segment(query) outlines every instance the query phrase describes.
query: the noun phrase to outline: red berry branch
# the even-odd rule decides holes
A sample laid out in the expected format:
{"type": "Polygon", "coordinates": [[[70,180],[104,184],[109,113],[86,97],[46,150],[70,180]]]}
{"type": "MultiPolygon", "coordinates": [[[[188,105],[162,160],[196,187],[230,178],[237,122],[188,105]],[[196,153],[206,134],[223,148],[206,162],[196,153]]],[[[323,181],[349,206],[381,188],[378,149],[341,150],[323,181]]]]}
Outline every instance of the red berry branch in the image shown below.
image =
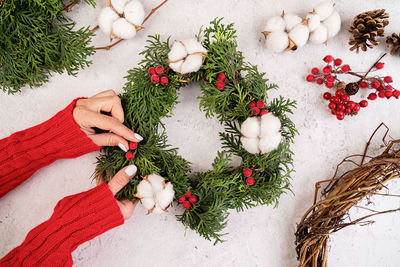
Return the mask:
{"type": "Polygon", "coordinates": [[[311,69],[311,73],[305,77],[308,82],[315,82],[320,85],[324,85],[328,88],[332,88],[335,87],[335,93],[325,92],[322,97],[329,102],[328,106],[331,111],[332,115],[336,116],[338,120],[343,120],[348,115],[357,115],[361,108],[364,108],[368,106],[368,100],[362,100],[358,103],[351,101],[351,96],[356,95],[360,88],[363,89],[373,90],[375,91],[368,94],[368,99],[372,101],[378,98],[385,98],[390,99],[391,97],[400,98],[400,91],[394,88],[390,85],[393,81],[392,76],[367,76],[373,71],[377,71],[384,68],[384,63],[379,61],[387,54],[384,54],[375,62],[365,74],[360,74],[360,72],[353,72],[348,64],[343,64],[342,59],[338,58],[334,58],[330,55],[325,56],[323,60],[327,63],[321,70],[316,67],[311,69]],[[356,82],[345,83],[338,78],[338,74],[345,74],[355,76],[359,78],[356,82]]]}
{"type": "Polygon", "coordinates": [[[253,171],[249,168],[247,168],[243,170],[243,173],[245,177],[245,181],[247,185],[251,185],[250,186],[255,184],[255,180],[252,176],[251,178],[252,172],[253,171]]]}
{"type": "Polygon", "coordinates": [[[265,109],[265,105],[264,101],[260,100],[256,101],[254,101],[250,102],[250,106],[252,110],[252,114],[255,115],[263,115],[268,114],[268,110],[265,109]]]}
{"type": "Polygon", "coordinates": [[[183,195],[178,198],[178,202],[182,204],[182,207],[186,210],[188,210],[191,206],[193,204],[197,203],[197,197],[194,195],[192,195],[191,191],[189,191],[184,195],[183,195]]]}
{"type": "Polygon", "coordinates": [[[156,84],[160,83],[162,85],[167,85],[169,81],[167,77],[165,76],[164,75],[164,69],[162,66],[158,66],[156,67],[150,67],[148,70],[148,74],[150,75],[150,79],[152,83],[156,84]]]}
{"type": "Polygon", "coordinates": [[[126,158],[126,159],[130,160],[134,159],[135,155],[132,151],[133,150],[135,150],[137,148],[138,144],[139,143],[133,142],[129,142],[129,150],[131,151],[126,152],[125,156],[126,158]]]}

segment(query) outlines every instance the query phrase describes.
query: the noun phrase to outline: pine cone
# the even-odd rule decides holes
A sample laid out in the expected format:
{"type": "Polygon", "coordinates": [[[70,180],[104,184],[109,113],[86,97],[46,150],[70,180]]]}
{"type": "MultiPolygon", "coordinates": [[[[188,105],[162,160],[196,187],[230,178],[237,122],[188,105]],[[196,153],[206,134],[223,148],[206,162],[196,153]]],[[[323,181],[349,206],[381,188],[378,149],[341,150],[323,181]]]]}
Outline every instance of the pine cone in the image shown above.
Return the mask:
{"type": "Polygon", "coordinates": [[[362,13],[356,16],[349,30],[354,36],[350,37],[349,44],[353,46],[349,49],[352,51],[356,49],[358,54],[360,47],[362,51],[366,51],[367,47],[372,48],[380,43],[374,39],[378,36],[384,36],[384,27],[389,24],[388,17],[389,19],[389,14],[385,13],[385,9],[380,9],[362,13]]]}
{"type": "Polygon", "coordinates": [[[359,88],[359,86],[357,82],[350,82],[352,83],[348,83],[345,88],[345,92],[349,95],[354,95],[358,92],[359,88]]]}
{"type": "Polygon", "coordinates": [[[400,55],[400,36],[398,34],[394,33],[393,32],[392,36],[388,36],[386,40],[386,41],[388,48],[391,48],[391,52],[389,52],[393,55],[397,53],[399,53],[400,55]]]}

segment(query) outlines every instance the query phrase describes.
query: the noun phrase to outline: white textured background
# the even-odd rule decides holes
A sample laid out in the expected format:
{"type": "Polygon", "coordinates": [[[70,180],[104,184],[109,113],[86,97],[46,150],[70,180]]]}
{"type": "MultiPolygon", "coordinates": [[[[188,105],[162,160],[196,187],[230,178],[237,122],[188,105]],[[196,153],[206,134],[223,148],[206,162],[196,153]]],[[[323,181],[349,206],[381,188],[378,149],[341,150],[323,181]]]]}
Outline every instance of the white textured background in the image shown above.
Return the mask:
{"type": "MultiPolygon", "coordinates": [[[[92,95],[102,90],[111,89],[121,92],[126,71],[136,65],[140,59],[138,53],[143,49],[147,35],[160,33],[162,37],[185,38],[197,33],[199,28],[218,16],[225,17],[225,22],[234,22],[238,33],[238,46],[248,61],[259,66],[260,70],[266,72],[271,81],[279,84],[280,89],[271,95],[280,94],[298,101],[298,109],[292,117],[300,132],[294,146],[296,172],[293,177],[293,192],[282,196],[277,210],[267,206],[254,208],[242,213],[231,212],[226,230],[228,242],[215,246],[191,231],[186,232],[182,224],[176,221],[174,215],[181,211],[171,210],[169,214],[145,216],[144,208],[139,206],[131,219],[124,224],[80,246],[73,254],[74,263],[78,266],[296,266],[297,262],[294,246],[294,235],[296,224],[312,202],[315,182],[331,177],[338,162],[345,156],[362,152],[365,142],[379,123],[384,120],[391,129],[391,136],[400,138],[400,100],[380,100],[372,103],[356,117],[348,118],[340,122],[330,115],[322,98],[322,87],[304,82],[304,77],[312,66],[322,67],[322,58],[328,53],[341,58],[356,70],[365,71],[385,50],[385,45],[358,55],[349,51],[347,41],[349,34],[346,30],[355,15],[361,12],[378,8],[386,8],[391,15],[387,33],[400,32],[400,2],[391,0],[370,1],[356,0],[335,2],[342,17],[342,29],[338,36],[325,46],[307,45],[295,53],[271,54],[264,49],[260,32],[262,25],[270,16],[278,14],[283,10],[303,15],[320,1],[295,1],[183,0],[171,0],[145,24],[146,29],[140,32],[136,38],[122,43],[110,51],[100,51],[92,57],[93,65],[79,73],[78,77],[55,74],[45,86],[33,90],[26,88],[23,93],[12,96],[0,93],[0,138],[44,121],[64,107],[75,97],[92,95]]],[[[0,200],[0,257],[21,243],[29,230],[48,218],[58,200],[65,196],[86,190],[94,186],[89,178],[93,171],[96,152],[76,159],[58,161],[34,174],[32,178],[0,200]]],[[[331,237],[329,258],[330,266],[398,266],[400,261],[400,218],[398,213],[378,216],[374,225],[349,227],[331,237]]],[[[208,170],[219,148],[218,133],[221,128],[216,120],[207,120],[198,109],[199,86],[192,85],[182,90],[179,104],[175,110],[175,116],[166,121],[170,143],[180,148],[180,154],[192,162],[194,171],[208,170]]],[[[83,4],[74,8],[71,15],[81,25],[95,25],[99,7],[95,10],[83,4]]],[[[382,73],[391,74],[395,81],[394,85],[400,88],[400,57],[388,56],[383,60],[387,63],[382,73]]],[[[376,209],[397,208],[400,203],[398,199],[384,199],[377,197],[371,207],[376,209]]],[[[106,44],[107,38],[99,32],[94,41],[96,45],[106,44]]],[[[147,11],[158,4],[161,0],[143,1],[147,11]]],[[[392,193],[400,193],[400,182],[394,182],[389,185],[392,193]]],[[[363,213],[359,210],[353,210],[353,217],[363,213]]],[[[379,141],[375,140],[373,147],[378,148],[379,141]]]]}

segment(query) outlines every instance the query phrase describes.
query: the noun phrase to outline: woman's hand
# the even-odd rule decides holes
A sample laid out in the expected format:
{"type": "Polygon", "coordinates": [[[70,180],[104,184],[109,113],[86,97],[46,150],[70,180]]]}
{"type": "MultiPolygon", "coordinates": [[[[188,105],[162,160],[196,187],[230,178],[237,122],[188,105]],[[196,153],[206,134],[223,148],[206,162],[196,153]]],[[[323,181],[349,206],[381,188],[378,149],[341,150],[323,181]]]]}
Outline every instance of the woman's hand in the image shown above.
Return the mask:
{"type": "Polygon", "coordinates": [[[73,116],[75,121],[94,143],[99,146],[118,146],[126,152],[128,149],[128,141],[140,142],[143,138],[122,124],[124,121],[124,112],[122,108],[120,99],[113,90],[108,90],[95,95],[86,99],[79,99],[76,103],[75,109],[73,111],[73,116]],[[104,130],[109,131],[105,133],[95,133],[94,127],[104,130]]]}

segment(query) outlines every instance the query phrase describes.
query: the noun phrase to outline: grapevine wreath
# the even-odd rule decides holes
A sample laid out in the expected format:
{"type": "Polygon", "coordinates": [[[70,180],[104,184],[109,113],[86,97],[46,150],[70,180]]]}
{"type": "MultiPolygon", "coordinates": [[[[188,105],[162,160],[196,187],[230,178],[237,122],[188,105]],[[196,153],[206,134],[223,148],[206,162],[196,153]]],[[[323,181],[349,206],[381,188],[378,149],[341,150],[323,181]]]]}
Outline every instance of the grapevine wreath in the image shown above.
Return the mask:
{"type": "Polygon", "coordinates": [[[225,25],[221,23],[221,19],[214,19],[208,28],[201,29],[196,38],[171,42],[169,38],[162,42],[159,35],[150,36],[145,50],[140,54],[145,57],[138,66],[128,71],[124,92],[120,96],[125,113],[125,125],[145,137],[141,143],[130,143],[128,152],[112,147],[105,147],[98,159],[95,177],[103,177],[107,183],[119,169],[129,164],[134,164],[139,168],[135,178],[116,195],[118,199],[140,200],[149,213],[165,212],[175,199],[177,204],[182,206],[184,212],[177,217],[185,226],[196,231],[205,238],[216,243],[222,242],[222,231],[227,223],[228,209],[239,211],[259,205],[277,205],[279,196],[290,188],[290,175],[293,170],[292,152],[290,146],[297,131],[294,124],[287,116],[295,106],[296,102],[281,97],[269,100],[267,94],[269,90],[278,88],[276,84],[269,84],[257,67],[245,61],[241,52],[237,50],[236,33],[233,24],[225,25]],[[177,154],[177,149],[168,146],[166,133],[161,121],[162,117],[171,116],[178,97],[178,90],[192,82],[199,82],[202,93],[200,97],[200,108],[208,118],[215,115],[225,127],[225,132],[219,133],[224,150],[219,152],[210,171],[194,174],[190,177],[190,163],[177,154]],[[241,158],[241,165],[237,167],[232,166],[232,154],[241,158]]]}

